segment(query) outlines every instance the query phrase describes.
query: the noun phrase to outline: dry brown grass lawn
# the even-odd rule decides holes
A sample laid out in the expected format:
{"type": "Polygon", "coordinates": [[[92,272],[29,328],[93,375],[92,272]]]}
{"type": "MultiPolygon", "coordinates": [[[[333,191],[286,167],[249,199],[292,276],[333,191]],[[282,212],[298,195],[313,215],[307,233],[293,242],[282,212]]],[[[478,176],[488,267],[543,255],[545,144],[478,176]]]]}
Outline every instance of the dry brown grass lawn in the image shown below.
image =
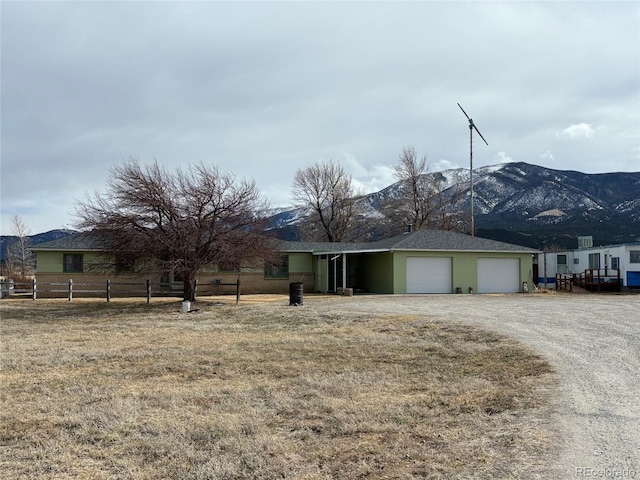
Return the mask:
{"type": "Polygon", "coordinates": [[[2,479],[35,478],[201,479],[510,478],[538,478],[555,440],[547,421],[549,393],[556,379],[548,364],[515,341],[469,327],[429,321],[428,317],[330,315],[313,306],[288,307],[281,296],[272,302],[244,302],[238,306],[199,301],[197,313],[183,314],[175,301],[147,304],[119,301],[107,304],[101,301],[3,300],[0,305],[2,349],[0,435],[0,470],[2,479]]]}

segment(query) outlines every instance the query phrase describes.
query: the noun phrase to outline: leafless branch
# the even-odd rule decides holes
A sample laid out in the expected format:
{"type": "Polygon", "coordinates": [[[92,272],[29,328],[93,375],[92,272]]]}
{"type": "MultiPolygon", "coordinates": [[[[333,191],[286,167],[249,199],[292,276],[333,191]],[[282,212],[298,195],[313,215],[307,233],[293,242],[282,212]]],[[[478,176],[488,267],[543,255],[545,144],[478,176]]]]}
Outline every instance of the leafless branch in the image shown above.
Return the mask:
{"type": "Polygon", "coordinates": [[[234,175],[221,172],[217,167],[203,164],[190,165],[186,170],[167,171],[156,162],[144,167],[134,158],[112,169],[105,193],[96,193],[77,206],[77,226],[100,240],[108,251],[114,254],[134,255],[138,264],[146,268],[166,268],[180,275],[184,280],[184,294],[186,299],[193,299],[192,285],[196,274],[201,268],[214,264],[235,265],[239,267],[243,263],[272,255],[273,243],[263,234],[268,206],[253,181],[237,180],[234,175]]]}

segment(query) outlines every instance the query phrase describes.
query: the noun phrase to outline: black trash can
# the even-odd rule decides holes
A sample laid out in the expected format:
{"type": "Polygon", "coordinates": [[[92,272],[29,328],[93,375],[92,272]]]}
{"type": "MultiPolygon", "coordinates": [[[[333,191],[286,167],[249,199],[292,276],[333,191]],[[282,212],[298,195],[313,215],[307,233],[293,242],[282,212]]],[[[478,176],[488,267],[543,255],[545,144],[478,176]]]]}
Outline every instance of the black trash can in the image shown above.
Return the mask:
{"type": "Polygon", "coordinates": [[[303,288],[304,284],[301,282],[295,282],[290,284],[290,288],[289,292],[290,294],[290,305],[303,305],[303,288]]]}

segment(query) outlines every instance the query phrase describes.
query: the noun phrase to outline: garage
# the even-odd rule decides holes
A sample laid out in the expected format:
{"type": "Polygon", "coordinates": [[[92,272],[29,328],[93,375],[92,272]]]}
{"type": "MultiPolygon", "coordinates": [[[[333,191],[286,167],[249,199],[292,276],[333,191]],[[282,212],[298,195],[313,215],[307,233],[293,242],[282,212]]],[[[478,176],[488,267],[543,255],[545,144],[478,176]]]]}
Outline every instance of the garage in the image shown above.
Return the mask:
{"type": "Polygon", "coordinates": [[[520,278],[519,259],[515,258],[478,258],[477,268],[478,280],[478,293],[518,293],[520,290],[520,278]]]}
{"type": "Polygon", "coordinates": [[[635,288],[640,287],[640,272],[631,271],[627,271],[627,287],[631,287],[635,288]]]}
{"type": "Polygon", "coordinates": [[[418,293],[452,293],[452,257],[407,257],[406,264],[406,278],[407,284],[406,289],[407,293],[413,294],[418,293]]]}

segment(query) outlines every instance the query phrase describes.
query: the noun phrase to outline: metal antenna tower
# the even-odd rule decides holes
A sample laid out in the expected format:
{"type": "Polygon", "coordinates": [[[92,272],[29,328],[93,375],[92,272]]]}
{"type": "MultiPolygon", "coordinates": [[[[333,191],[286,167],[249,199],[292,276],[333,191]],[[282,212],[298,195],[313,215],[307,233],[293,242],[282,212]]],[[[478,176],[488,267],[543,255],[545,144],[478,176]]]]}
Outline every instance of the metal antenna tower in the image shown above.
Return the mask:
{"type": "Polygon", "coordinates": [[[458,102],[457,104],[464,114],[469,121],[470,141],[470,232],[473,237],[475,235],[474,214],[474,201],[473,178],[473,130],[475,130],[482,139],[487,146],[489,145],[481,133],[475,125],[473,121],[467,114],[458,102]]]}

